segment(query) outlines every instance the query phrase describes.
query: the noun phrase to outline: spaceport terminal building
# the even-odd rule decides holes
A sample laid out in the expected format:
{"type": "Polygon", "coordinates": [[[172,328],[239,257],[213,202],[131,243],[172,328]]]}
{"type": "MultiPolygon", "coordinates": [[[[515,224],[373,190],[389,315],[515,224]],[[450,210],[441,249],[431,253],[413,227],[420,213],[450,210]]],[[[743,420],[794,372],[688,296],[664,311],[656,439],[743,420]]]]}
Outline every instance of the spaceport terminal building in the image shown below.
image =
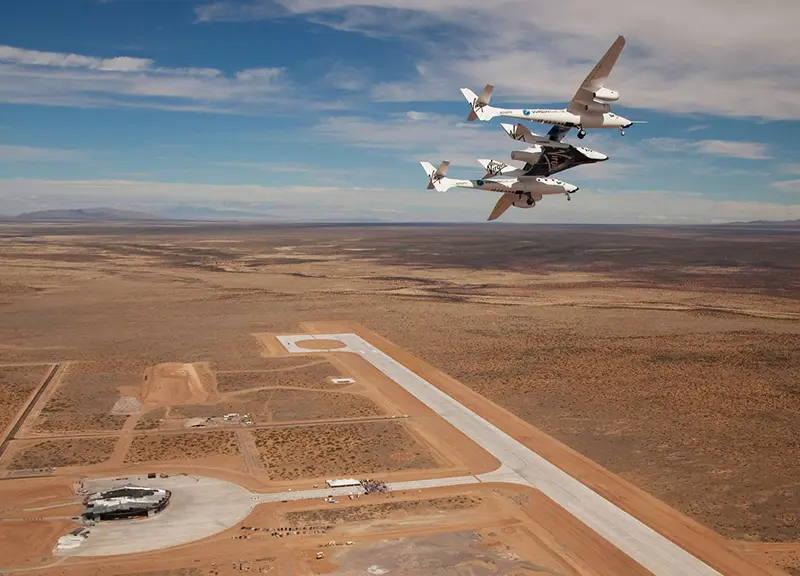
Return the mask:
{"type": "Polygon", "coordinates": [[[171,495],[170,490],[143,487],[131,485],[124,486],[89,495],[84,501],[85,510],[82,516],[88,520],[107,520],[144,517],[150,517],[160,512],[168,505],[171,495]]]}

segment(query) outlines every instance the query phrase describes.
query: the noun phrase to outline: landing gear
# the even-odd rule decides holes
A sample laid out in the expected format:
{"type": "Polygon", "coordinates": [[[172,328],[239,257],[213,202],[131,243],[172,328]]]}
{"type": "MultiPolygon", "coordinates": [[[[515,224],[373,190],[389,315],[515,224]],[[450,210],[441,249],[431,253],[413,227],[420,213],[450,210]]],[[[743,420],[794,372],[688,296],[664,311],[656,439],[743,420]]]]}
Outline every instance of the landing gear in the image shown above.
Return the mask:
{"type": "Polygon", "coordinates": [[[535,200],[530,196],[528,196],[526,202],[528,206],[534,206],[535,204],[535,200]]]}
{"type": "Polygon", "coordinates": [[[577,134],[578,139],[582,139],[586,136],[586,132],[581,128],[579,128],[579,130],[577,134]]]}
{"type": "Polygon", "coordinates": [[[620,133],[622,137],[623,135],[624,137],[625,133],[624,129],[620,128],[620,133]]]}
{"type": "Polygon", "coordinates": [[[571,195],[568,193],[566,193],[566,197],[568,201],[571,201],[571,195]]]}

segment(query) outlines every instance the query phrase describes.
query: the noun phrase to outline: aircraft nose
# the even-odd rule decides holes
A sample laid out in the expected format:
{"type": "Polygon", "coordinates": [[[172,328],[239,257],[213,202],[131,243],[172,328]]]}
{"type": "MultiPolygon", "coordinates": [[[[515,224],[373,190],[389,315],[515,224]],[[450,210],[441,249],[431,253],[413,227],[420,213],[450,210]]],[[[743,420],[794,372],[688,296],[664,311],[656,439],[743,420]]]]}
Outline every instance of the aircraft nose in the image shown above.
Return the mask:
{"type": "Polygon", "coordinates": [[[579,187],[574,185],[569,185],[568,187],[569,193],[573,193],[578,191],[579,189],[579,187]]]}

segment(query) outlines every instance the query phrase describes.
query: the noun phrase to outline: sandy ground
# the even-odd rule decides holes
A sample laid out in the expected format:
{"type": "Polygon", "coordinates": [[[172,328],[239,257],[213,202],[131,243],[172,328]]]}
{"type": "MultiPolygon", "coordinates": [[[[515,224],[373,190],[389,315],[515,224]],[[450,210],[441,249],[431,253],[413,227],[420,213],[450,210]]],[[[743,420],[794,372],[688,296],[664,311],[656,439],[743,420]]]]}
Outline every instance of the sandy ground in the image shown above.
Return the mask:
{"type": "Polygon", "coordinates": [[[35,520],[16,522],[0,522],[0,541],[2,545],[0,556],[0,570],[7,568],[36,568],[46,562],[52,562],[52,548],[58,538],[77,526],[73,521],[66,519],[56,520],[35,520]]]}
{"type": "Polygon", "coordinates": [[[0,443],[4,442],[16,423],[22,416],[29,403],[33,401],[36,393],[43,384],[52,366],[48,365],[41,366],[35,365],[0,365],[0,443]]]}
{"type": "Polygon", "coordinates": [[[766,563],[773,564],[788,571],[792,576],[796,576],[800,575],[800,543],[779,543],[757,542],[736,542],[732,545],[743,554],[751,556],[757,561],[763,564],[766,563]]]}
{"type": "Polygon", "coordinates": [[[316,322],[303,325],[308,332],[324,334],[354,332],[397,360],[491,422],[575,478],[708,564],[725,574],[750,574],[763,568],[734,552],[726,541],[713,531],[707,529],[582,456],[494,404],[385,339],[354,323],[320,323],[316,322]]]}
{"type": "MultiPolygon", "coordinates": [[[[76,513],[68,493],[61,501],[43,482],[71,482],[82,475],[105,476],[131,472],[195,473],[223,478],[255,490],[309,489],[321,479],[273,480],[258,462],[251,432],[231,427],[241,454],[123,464],[136,432],[177,433],[168,448],[181,455],[180,425],[170,403],[145,414],[110,413],[122,396],[144,398],[140,378],[147,366],[208,364],[213,371],[242,375],[284,368],[269,363],[287,356],[275,339],[254,340],[252,333],[295,333],[302,324],[328,318],[343,326],[352,320],[393,341],[366,334],[367,339],[400,358],[406,349],[458,380],[436,371],[430,377],[455,396],[603,494],[612,495],[665,532],[697,541],[689,544],[722,559],[726,545],[742,558],[796,570],[797,465],[790,448],[797,431],[797,303],[798,285],[797,235],[691,231],[513,230],[298,229],[248,231],[103,229],[77,232],[66,227],[52,233],[22,229],[2,237],[0,363],[64,364],[0,465],[0,470],[39,433],[51,439],[103,436],[117,440],[111,460],[93,466],[57,467],[50,479],[0,480],[0,508],[29,508],[17,501],[23,485],[48,508],[16,515],[51,517],[76,513]],[[738,540],[783,539],[779,544],[729,543],[663,504],[738,540]],[[52,424],[70,426],[67,434],[56,427],[32,432],[50,399],[52,424]],[[660,501],[629,488],[607,469],[657,496],[660,501]],[[191,317],[191,331],[175,331],[191,317]]],[[[637,573],[559,518],[506,533],[524,502],[518,497],[508,514],[489,512],[445,526],[427,515],[381,519],[373,550],[361,556],[326,552],[325,562],[313,560],[317,545],[306,537],[231,540],[233,532],[163,553],[55,566],[49,574],[129,574],[184,569],[186,574],[239,573],[230,563],[241,558],[273,573],[306,574],[365,569],[362,560],[387,557],[400,568],[404,553],[425,562],[469,542],[502,573],[525,561],[569,573],[597,573],[610,560],[609,573],[637,573]],[[427,549],[419,538],[433,533],[444,535],[427,549]],[[508,555],[493,545],[497,539],[514,544],[508,555]],[[572,553],[559,548],[574,537],[572,553]]],[[[336,390],[368,397],[389,416],[408,416],[408,428],[439,464],[435,469],[378,474],[381,478],[400,481],[490,471],[497,463],[361,361],[340,360],[334,352],[325,358],[357,383],[336,390]]],[[[195,393],[187,382],[167,385],[155,395],[178,404],[195,393]]],[[[359,547],[375,520],[347,528],[359,547]]],[[[463,570],[490,569],[463,556],[463,570]]],[[[280,504],[255,509],[280,510],[280,504]]]]}

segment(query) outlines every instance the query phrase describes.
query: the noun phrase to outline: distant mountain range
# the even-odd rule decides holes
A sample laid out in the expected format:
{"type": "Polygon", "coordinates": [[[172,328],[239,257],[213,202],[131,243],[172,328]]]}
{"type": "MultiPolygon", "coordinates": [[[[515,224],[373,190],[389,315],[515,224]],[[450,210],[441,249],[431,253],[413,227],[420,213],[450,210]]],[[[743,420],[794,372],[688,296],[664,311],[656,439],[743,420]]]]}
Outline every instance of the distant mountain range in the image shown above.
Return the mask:
{"type": "Polygon", "coordinates": [[[21,214],[12,219],[22,221],[130,221],[153,220],[161,220],[164,218],[144,212],[129,210],[121,210],[101,207],[99,208],[76,209],[46,210],[29,212],[21,214]]]}
{"type": "Polygon", "coordinates": [[[768,221],[764,220],[741,222],[732,222],[731,225],[765,226],[790,227],[788,228],[796,227],[800,228],[800,218],[795,220],[775,221],[768,221]]]}
{"type": "MultiPolygon", "coordinates": [[[[278,217],[245,209],[220,209],[196,205],[180,205],[160,209],[157,214],[133,210],[126,210],[102,207],[79,209],[58,209],[27,212],[14,216],[0,215],[0,220],[24,222],[126,222],[159,221],[254,222],[288,222],[301,221],[294,218],[278,217]]],[[[742,221],[710,225],[715,226],[766,227],[785,229],[800,229],[800,219],[781,221],[742,221]]],[[[382,223],[391,223],[374,218],[349,218],[347,222],[382,223]]],[[[318,219],[308,219],[303,221],[323,223],[327,221],[318,219]]],[[[404,224],[415,225],[408,222],[404,224]]]]}
{"type": "Polygon", "coordinates": [[[217,209],[206,206],[184,205],[179,205],[161,210],[160,213],[165,218],[173,220],[185,220],[216,221],[223,220],[227,221],[240,219],[253,220],[263,219],[266,217],[246,210],[232,209],[217,209]]]}

